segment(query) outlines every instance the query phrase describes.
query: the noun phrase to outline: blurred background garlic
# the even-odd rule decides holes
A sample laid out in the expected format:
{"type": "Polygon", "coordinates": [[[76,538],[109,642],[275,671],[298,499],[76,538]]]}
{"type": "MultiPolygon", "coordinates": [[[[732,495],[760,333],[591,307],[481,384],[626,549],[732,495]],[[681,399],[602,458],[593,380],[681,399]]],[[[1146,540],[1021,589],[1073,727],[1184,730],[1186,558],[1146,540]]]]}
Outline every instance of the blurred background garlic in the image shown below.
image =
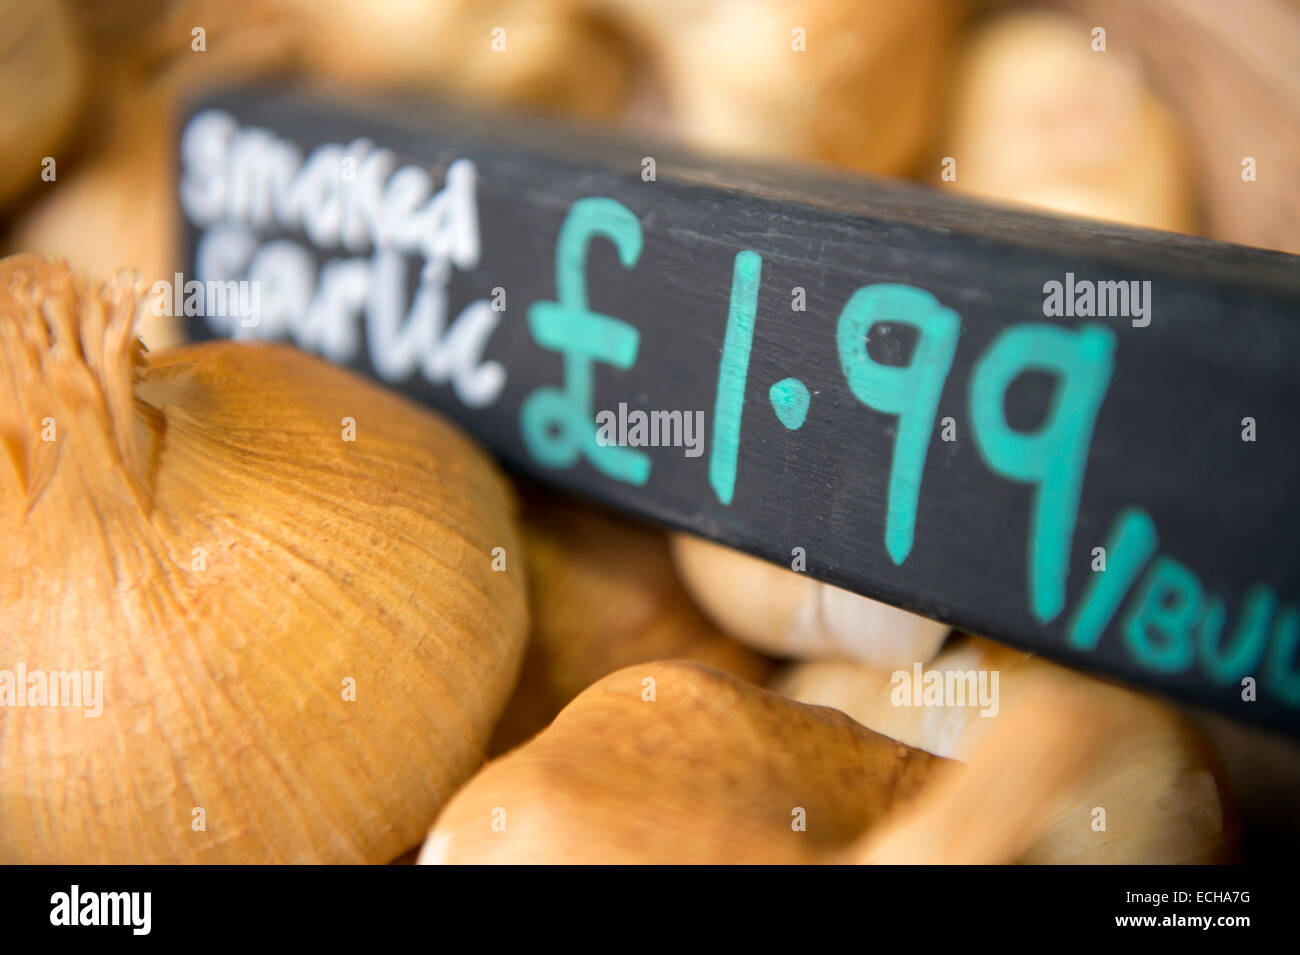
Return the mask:
{"type": "Polygon", "coordinates": [[[352,374],[284,346],[218,342],[147,355],[131,335],[138,299],[130,286],[100,286],[34,255],[0,261],[0,568],[0,659],[32,671],[101,673],[100,714],[81,707],[9,706],[0,711],[0,861],[12,863],[386,862],[417,842],[453,789],[477,768],[522,656],[527,617],[521,560],[495,572],[492,550],[519,555],[510,489],[483,452],[448,422],[352,374]]]}
{"type": "Polygon", "coordinates": [[[521,748],[490,763],[458,792],[440,815],[421,852],[420,863],[741,863],[840,862],[864,835],[920,793],[945,762],[868,731],[835,710],[796,703],[701,664],[676,661],[643,664],[623,669],[597,682],[566,707],[548,728],[521,748]]]}
{"type": "MultiPolygon", "coordinates": [[[[92,110],[77,151],[57,156],[58,179],[35,193],[32,202],[15,216],[8,243],[11,250],[57,256],[91,277],[107,281],[124,269],[147,286],[158,280],[172,281],[182,266],[174,206],[176,113],[183,98],[209,82],[252,82],[285,70],[293,62],[292,41],[271,0],[240,0],[234,5],[205,0],[169,2],[92,4],[84,0],[72,0],[69,15],[77,14],[84,39],[84,68],[96,78],[90,96],[92,110]],[[202,50],[195,49],[194,29],[203,29],[202,50]]],[[[183,333],[174,317],[145,311],[136,333],[154,350],[179,343],[183,333]]]]}
{"type": "Polygon", "coordinates": [[[567,0],[284,0],[286,8],[299,20],[307,70],[315,76],[362,86],[403,87],[552,112],[557,111],[587,119],[608,119],[616,115],[628,99],[632,73],[631,51],[622,33],[586,3],[567,0]]]}
{"type": "Polygon", "coordinates": [[[1187,187],[1198,200],[1202,233],[1213,238],[1300,254],[1300,70],[1300,5],[1293,0],[1162,0],[1061,0],[1060,5],[1087,26],[1103,25],[1113,48],[1141,59],[1151,86],[1176,113],[1183,129],[1188,164],[1195,178],[1187,187]]]}
{"type": "Polygon", "coordinates": [[[863,661],[879,667],[911,666],[913,662],[931,660],[946,638],[950,627],[844,590],[700,538],[675,533],[671,539],[675,564],[690,594],[721,629],[768,655],[801,659],[849,659],[863,661]]]}
{"type": "Polygon", "coordinates": [[[81,39],[72,14],[61,0],[33,4],[24,0],[0,0],[0,87],[6,104],[0,114],[0,210],[20,193],[38,188],[43,183],[44,159],[64,143],[78,115],[87,78],[81,39]]]}
{"type": "Polygon", "coordinates": [[[944,140],[945,158],[933,172],[939,183],[978,198],[1029,205],[1064,214],[1183,232],[1195,231],[1195,199],[1186,168],[1186,148],[1176,119],[1144,82],[1141,65],[1126,42],[1098,51],[1088,23],[1050,10],[1031,8],[999,15],[977,27],[966,44],[953,87],[952,124],[944,140]]]}
{"type": "MultiPolygon", "coordinates": [[[[104,152],[80,166],[66,165],[65,180],[15,222],[12,246],[34,253],[58,255],[85,273],[105,281],[124,268],[147,286],[158,280],[172,281],[180,266],[170,194],[162,185],[137,188],[142,183],[170,183],[174,175],[162,112],[156,110],[125,123],[104,152]]],[[[156,316],[146,311],[137,334],[152,348],[166,347],[182,340],[179,322],[170,315],[156,316]]]]}
{"type": "MultiPolygon", "coordinates": [[[[1025,800],[1022,819],[1009,804],[991,808],[1023,844],[1013,858],[1032,863],[1125,863],[1160,864],[1222,861],[1233,853],[1236,835],[1231,798],[1209,743],[1173,710],[1149,698],[1060,668],[1033,656],[972,637],[956,638],[925,670],[942,674],[997,673],[996,704],[985,717],[978,705],[899,705],[895,695],[900,682],[888,671],[848,662],[813,662],[792,665],[773,679],[773,688],[800,701],[838,708],[869,728],[914,747],[970,764],[972,779],[954,784],[950,803],[970,808],[992,791],[1038,792],[1039,799],[1025,800]],[[1036,735],[1042,745],[1036,749],[1028,744],[1036,735]]],[[[1013,861],[955,857],[950,845],[941,861],[1013,861]]],[[[899,839],[899,853],[907,853],[910,842],[899,839]]],[[[945,810],[928,812],[926,826],[945,810]]]]}
{"type": "Polygon", "coordinates": [[[530,484],[520,484],[523,509],[521,519],[532,623],[520,679],[494,733],[490,753],[502,753],[543,729],[566,704],[599,678],[632,664],[678,658],[707,663],[748,682],[761,683],[771,674],[773,663],[717,630],[693,604],[674,572],[665,534],[606,514],[530,484]]]}
{"type": "MultiPolygon", "coordinates": [[[[13,128],[14,148],[7,154],[22,164],[23,180],[34,201],[14,215],[6,245],[10,251],[58,255],[94,278],[108,279],[124,268],[148,285],[181,269],[175,211],[175,115],[185,97],[214,84],[255,82],[277,76],[366,88],[418,90],[431,98],[465,96],[473,101],[566,112],[589,119],[613,116],[627,98],[629,69],[624,46],[600,19],[557,0],[504,0],[494,3],[429,3],[398,0],[154,0],[140,4],[53,0],[43,17],[35,13],[43,7],[8,0],[0,15],[35,21],[47,43],[32,52],[46,55],[55,70],[53,83],[15,52],[12,64],[16,79],[38,74],[28,126],[13,128]],[[56,154],[59,179],[41,191],[39,153],[54,147],[44,130],[70,126],[78,100],[59,86],[84,74],[92,75],[91,108],[75,151],[56,154]],[[494,28],[505,28],[502,52],[493,51],[494,28]],[[44,100],[51,91],[59,95],[57,108],[44,100]]],[[[184,334],[173,317],[145,314],[138,333],[154,349],[177,344],[184,334]]]]}
{"type": "Polygon", "coordinates": [[[689,145],[723,153],[772,159],[819,160],[866,172],[900,175],[910,171],[933,136],[935,104],[942,100],[957,27],[965,6],[960,0],[915,0],[906,4],[877,0],[658,0],[595,0],[614,14],[641,47],[673,117],[669,128],[689,145]]]}

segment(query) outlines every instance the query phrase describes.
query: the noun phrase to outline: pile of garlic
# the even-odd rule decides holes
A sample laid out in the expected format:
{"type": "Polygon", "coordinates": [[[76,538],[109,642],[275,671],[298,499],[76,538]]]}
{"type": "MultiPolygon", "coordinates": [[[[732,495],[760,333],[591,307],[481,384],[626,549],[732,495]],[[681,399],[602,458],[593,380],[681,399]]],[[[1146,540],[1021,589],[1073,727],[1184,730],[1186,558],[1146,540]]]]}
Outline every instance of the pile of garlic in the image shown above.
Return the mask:
{"type": "Polygon", "coordinates": [[[20,256],[0,261],[0,519],[0,657],[45,681],[29,702],[0,709],[0,860],[8,862],[385,862],[425,840],[423,861],[804,862],[1211,861],[1230,853],[1235,824],[1211,754],[1183,720],[1157,703],[990,644],[959,640],[931,662],[931,668],[995,670],[1002,698],[991,721],[966,708],[907,710],[892,698],[890,668],[931,660],[947,629],[702,543],[675,542],[676,557],[716,625],[696,608],[674,573],[665,538],[525,488],[524,534],[517,529],[515,496],[482,451],[445,421],[341,370],[283,346],[215,342],[149,354],[132,335],[142,289],[91,282],[44,258],[20,256]],[[55,705],[70,672],[97,679],[95,706],[55,705]],[[726,634],[799,660],[762,689],[773,663],[726,634]],[[729,607],[752,586],[764,592],[763,614],[738,614],[729,607]],[[537,620],[521,679],[529,601],[537,620]]]}
{"type": "MultiPolygon", "coordinates": [[[[39,678],[42,691],[0,711],[0,862],[385,862],[422,843],[422,862],[1176,862],[1231,858],[1238,824],[1213,752],[1181,716],[1158,703],[699,539],[664,536],[525,489],[525,513],[484,452],[445,421],[346,373],[281,347],[211,344],[149,354],[139,344],[135,288],[91,282],[45,260],[23,255],[0,262],[0,669],[39,678]],[[999,675],[996,716],[963,706],[895,706],[893,673],[913,667],[999,675]],[[81,707],[49,707],[75,672],[103,690],[81,707]]],[[[105,115],[97,149],[17,214],[11,247],[60,253],[100,277],[129,266],[150,281],[173,274],[170,106],[198,81],[285,70],[352,85],[405,85],[612,121],[659,95],[664,128],[693,145],[761,158],[816,159],[867,172],[914,175],[932,152],[955,161],[938,185],[982,198],[1185,231],[1197,225],[1180,129],[1129,56],[1088,50],[1081,20],[1017,10],[978,21],[957,58],[960,1],[759,0],[743,5],[675,0],[460,0],[418,8],[396,0],[242,0],[205,11],[212,52],[189,56],[194,3],[178,0],[159,24],[115,27],[123,68],[107,83],[86,84],[94,45],[70,31],[65,0],[4,14],[35,45],[9,64],[22,81],[33,57],[48,65],[30,97],[19,97],[0,174],[0,203],[33,191],[35,161],[69,140],[78,113],[105,115]],[[938,123],[946,88],[955,92],[946,131],[938,123]]],[[[176,329],[152,326],[150,344],[174,341],[176,329]]]]}

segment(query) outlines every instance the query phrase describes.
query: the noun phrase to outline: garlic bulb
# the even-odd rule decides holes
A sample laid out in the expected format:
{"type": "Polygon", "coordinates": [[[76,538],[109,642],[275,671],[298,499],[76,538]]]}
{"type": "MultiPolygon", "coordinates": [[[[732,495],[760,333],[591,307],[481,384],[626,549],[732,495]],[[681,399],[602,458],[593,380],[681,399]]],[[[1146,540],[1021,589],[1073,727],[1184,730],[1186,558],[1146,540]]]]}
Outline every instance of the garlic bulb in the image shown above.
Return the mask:
{"type": "Polygon", "coordinates": [[[854,659],[879,667],[908,666],[931,659],[946,639],[950,627],[767,563],[756,558],[698,538],[674,534],[671,545],[677,569],[692,596],[718,626],[736,638],[770,655],[800,659],[854,659]]]}
{"type": "Polygon", "coordinates": [[[597,679],[631,664],[679,657],[707,663],[746,681],[762,684],[770,674],[773,663],[719,632],[692,603],[673,570],[666,535],[577,504],[532,486],[520,488],[524,506],[521,521],[527,567],[532,627],[518,685],[494,733],[490,753],[500,753],[536,734],[569,702],[597,679]]]}
{"type": "Polygon", "coordinates": [[[147,355],[130,334],[138,302],[133,289],[95,284],[36,256],[13,256],[0,265],[0,626],[0,863],[386,862],[416,843],[453,789],[474,771],[518,669],[527,625],[521,560],[494,572],[493,548],[519,553],[509,488],[483,453],[451,424],[353,375],[286,347],[212,343],[147,355]],[[18,689],[3,671],[45,675],[45,702],[18,689]],[[74,700],[67,675],[80,673],[85,693],[74,700]]]}
{"type": "Polygon", "coordinates": [[[1061,213],[1174,231],[1193,232],[1195,195],[1186,164],[1184,137],[1174,116],[1145,85],[1139,62],[1123,51],[1093,49],[1099,40],[1088,23],[1054,11],[1029,9],[1009,12],[980,27],[969,41],[954,85],[953,124],[946,139],[951,188],[981,198],[1027,204],[1061,213]]]}
{"type": "Polygon", "coordinates": [[[704,149],[764,159],[820,160],[866,172],[897,175],[908,171],[933,138],[938,115],[934,104],[942,102],[963,4],[957,0],[916,0],[903,4],[877,0],[730,0],[702,3],[697,0],[599,0],[648,53],[675,116],[673,127],[688,144],[704,149]]]}
{"type": "Polygon", "coordinates": [[[873,733],[832,709],[801,705],[697,663],[675,661],[635,665],[603,678],[567,706],[547,729],[521,748],[490,763],[452,798],[437,820],[421,852],[421,863],[789,863],[842,861],[863,835],[913,798],[946,762],[873,733]]]}
{"type": "Polygon", "coordinates": [[[1085,677],[1026,654],[971,637],[950,645],[924,670],[948,678],[982,673],[998,675],[990,705],[947,699],[921,706],[898,692],[910,682],[887,672],[841,661],[795,664],[773,681],[773,688],[802,702],[834,706],[870,728],[912,746],[966,762],[965,775],[954,775],[949,791],[928,793],[914,825],[901,820],[891,850],[879,849],[874,861],[998,861],[987,854],[997,845],[1007,861],[1046,863],[1162,863],[1219,861],[1232,853],[1236,824],[1220,768],[1206,742],[1174,711],[1141,695],[1085,677]],[[979,812],[997,816],[996,827],[987,818],[975,832],[979,812]],[[927,859],[919,840],[932,847],[936,857],[927,859]]]}

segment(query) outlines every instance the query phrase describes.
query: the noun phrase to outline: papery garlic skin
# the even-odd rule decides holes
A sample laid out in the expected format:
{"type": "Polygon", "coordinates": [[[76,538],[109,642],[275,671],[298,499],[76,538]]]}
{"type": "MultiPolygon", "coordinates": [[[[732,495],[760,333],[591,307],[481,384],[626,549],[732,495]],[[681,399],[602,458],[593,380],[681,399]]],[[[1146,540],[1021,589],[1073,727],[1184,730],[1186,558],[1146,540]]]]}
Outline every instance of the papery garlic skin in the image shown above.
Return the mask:
{"type": "Polygon", "coordinates": [[[934,658],[951,629],[946,625],[852,593],[717,544],[684,535],[672,535],[672,548],[676,567],[692,596],[721,629],[766,654],[797,659],[851,659],[878,667],[905,667],[934,658]]]}
{"type": "Polygon", "coordinates": [[[527,626],[521,560],[494,572],[492,549],[520,554],[510,490],[484,453],[451,424],[349,373],[287,347],[210,343],[147,356],[130,335],[139,302],[133,289],[99,286],[32,255],[0,261],[0,448],[0,663],[104,672],[103,713],[94,719],[73,708],[0,708],[0,863],[386,862],[417,843],[443,802],[475,769],[517,672],[527,626]],[[55,421],[55,440],[42,440],[43,420],[55,421]]]}

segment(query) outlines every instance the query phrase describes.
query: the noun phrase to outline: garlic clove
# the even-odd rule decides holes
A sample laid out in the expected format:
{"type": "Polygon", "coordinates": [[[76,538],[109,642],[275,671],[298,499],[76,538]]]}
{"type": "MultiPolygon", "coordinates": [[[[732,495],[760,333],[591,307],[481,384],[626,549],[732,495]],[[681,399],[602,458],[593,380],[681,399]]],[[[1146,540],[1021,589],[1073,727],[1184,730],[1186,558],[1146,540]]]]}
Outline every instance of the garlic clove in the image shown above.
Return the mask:
{"type": "MultiPolygon", "coordinates": [[[[894,676],[901,670],[910,689],[914,673],[912,662],[895,669],[846,660],[816,660],[787,665],[768,684],[774,690],[801,702],[834,707],[871,729],[904,743],[949,758],[964,759],[977,733],[990,725],[990,720],[980,717],[977,706],[919,706],[894,704],[903,678],[894,676]]],[[[922,666],[925,673],[996,671],[1005,675],[1029,654],[988,641],[957,637],[944,646],[943,651],[922,666]]],[[[1007,686],[999,679],[999,691],[1007,686]]]]}
{"type": "Polygon", "coordinates": [[[774,664],[721,632],[694,606],[673,569],[666,534],[617,518],[528,484],[519,488],[524,507],[521,517],[532,624],[520,680],[494,733],[490,753],[502,753],[543,729],[565,705],[596,680],[628,665],[670,658],[690,659],[710,664],[743,680],[761,684],[770,674],[774,664]]]}
{"type": "Polygon", "coordinates": [[[69,706],[0,707],[0,861],[21,863],[386,862],[417,842],[444,801],[475,770],[516,675],[527,626],[522,566],[493,572],[491,550],[519,551],[510,489],[485,454],[453,425],[358,377],[287,347],[218,342],[148,355],[130,335],[139,301],[131,288],[98,285],[33,255],[0,260],[0,487],[0,667],[101,674],[100,714],[69,706]]]}
{"type": "Polygon", "coordinates": [[[774,679],[773,688],[803,702],[837,707],[869,728],[912,746],[965,762],[969,774],[953,776],[948,790],[927,793],[914,824],[900,818],[891,837],[882,832],[868,858],[878,861],[997,861],[988,854],[999,851],[1006,861],[1046,863],[1167,863],[1220,861],[1232,853],[1237,833],[1231,798],[1212,750],[1183,717],[1160,703],[985,640],[966,638],[950,643],[925,671],[945,673],[997,672],[996,714],[986,718],[975,705],[908,706],[894,703],[898,684],[890,672],[847,662],[822,661],[792,665],[774,679]],[[980,803],[997,816],[1003,842],[989,842],[995,830],[967,831],[960,821],[972,819],[980,803]]]}
{"type": "Polygon", "coordinates": [[[1079,721],[1087,710],[1079,707],[1068,682],[1058,686],[1037,685],[1007,705],[998,727],[979,737],[966,763],[939,779],[914,801],[867,835],[851,853],[857,862],[872,864],[999,864],[1017,861],[1045,830],[1053,808],[1065,800],[1118,725],[1104,708],[1089,723],[1079,721]]]}
{"type": "Polygon", "coordinates": [[[1034,864],[1207,864],[1231,861],[1236,855],[1240,829],[1234,799],[1218,759],[1209,744],[1182,716],[1159,703],[1117,690],[1125,699],[1115,705],[1124,719],[1065,797],[1058,800],[1041,834],[1020,856],[1018,861],[1034,864]]]}
{"type": "Polygon", "coordinates": [[[854,659],[879,667],[911,666],[914,661],[928,661],[938,652],[950,630],[948,626],[820,582],[712,542],[684,535],[671,536],[674,562],[690,594],[721,629],[766,654],[799,659],[854,659]]]}
{"type": "Polygon", "coordinates": [[[488,765],[451,799],[429,834],[419,861],[431,863],[792,863],[836,861],[868,831],[913,798],[946,762],[870,732],[834,710],[801,705],[695,662],[671,661],[630,666],[599,681],[572,701],[546,730],[522,747],[488,765]]]}

